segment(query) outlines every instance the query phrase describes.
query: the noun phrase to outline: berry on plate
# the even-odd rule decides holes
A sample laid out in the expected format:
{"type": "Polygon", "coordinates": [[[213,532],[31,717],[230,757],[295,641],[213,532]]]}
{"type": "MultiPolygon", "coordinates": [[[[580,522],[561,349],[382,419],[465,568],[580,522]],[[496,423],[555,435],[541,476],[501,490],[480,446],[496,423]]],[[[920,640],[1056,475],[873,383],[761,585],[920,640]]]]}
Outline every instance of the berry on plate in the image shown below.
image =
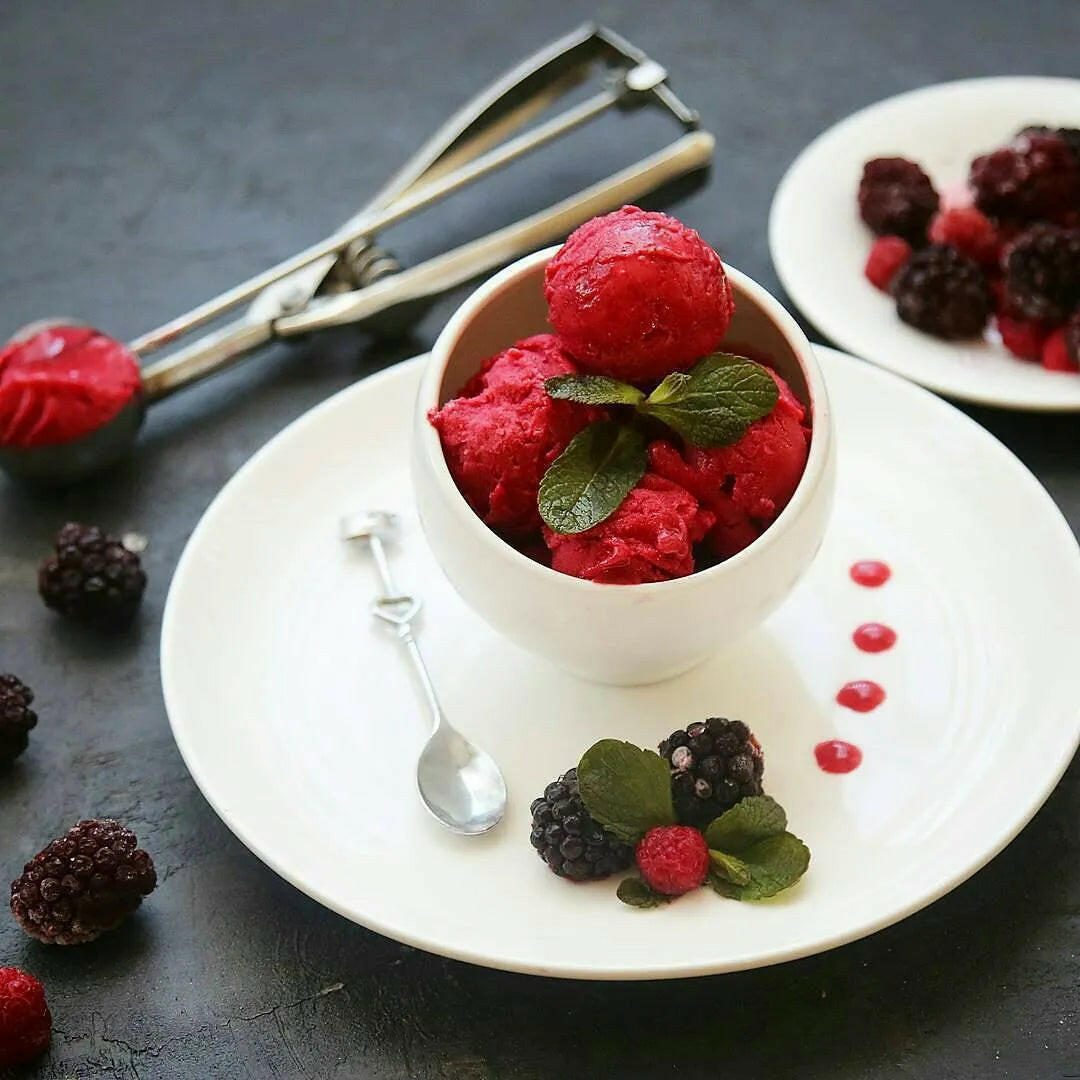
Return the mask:
{"type": "Polygon", "coordinates": [[[1042,352],[1043,345],[1049,333],[1049,328],[1042,322],[1035,320],[1024,320],[1013,318],[1005,314],[998,314],[997,325],[1004,345],[1013,355],[1026,360],[1039,360],[1042,352]]]}
{"type": "Polygon", "coordinates": [[[1080,228],[1064,228],[1047,224],[1038,224],[1023,232],[1007,247],[1003,256],[1005,301],[1010,311],[1025,318],[1064,321],[1080,303],[1080,228]]]}
{"type": "Polygon", "coordinates": [[[891,284],[899,270],[907,263],[912,253],[912,246],[902,237],[891,235],[883,235],[878,238],[871,248],[864,269],[865,277],[879,290],[889,293],[891,284]]]}
{"type": "Polygon", "coordinates": [[[7,1069],[33,1060],[45,1052],[50,1043],[52,1020],[42,985],[36,978],[15,967],[0,967],[0,1069],[7,1069]]]}
{"type": "Polygon", "coordinates": [[[983,331],[992,309],[992,296],[985,274],[979,264],[951,247],[940,245],[930,245],[914,254],[894,280],[893,289],[898,315],[902,320],[923,331],[945,339],[958,339],[978,336],[983,331]]]}
{"type": "Polygon", "coordinates": [[[925,243],[928,226],[939,205],[939,197],[929,177],[917,163],[898,157],[872,159],[865,164],[858,192],[858,203],[862,220],[878,235],[897,235],[917,246],[925,243]]]}
{"type": "Polygon", "coordinates": [[[1043,345],[1041,357],[1042,366],[1048,370],[1062,372],[1070,372],[1075,373],[1080,371],[1080,357],[1076,348],[1070,348],[1069,334],[1064,326],[1051,333],[1043,345]]]}
{"type": "Polygon", "coordinates": [[[701,886],[705,881],[710,865],[709,850],[702,832],[692,827],[675,825],[656,827],[648,831],[638,844],[636,851],[636,861],[643,880],[656,893],[666,896],[678,896],[701,886]]]}
{"type": "Polygon", "coordinates": [[[0,678],[0,766],[7,764],[18,756],[27,748],[29,732],[37,725],[37,715],[30,707],[33,701],[33,692],[13,674],[2,674],[0,678]]]}
{"type": "Polygon", "coordinates": [[[932,243],[951,246],[979,263],[990,266],[996,265],[1000,255],[1001,238],[993,222],[975,207],[947,209],[937,214],[930,225],[929,238],[932,243]]]}

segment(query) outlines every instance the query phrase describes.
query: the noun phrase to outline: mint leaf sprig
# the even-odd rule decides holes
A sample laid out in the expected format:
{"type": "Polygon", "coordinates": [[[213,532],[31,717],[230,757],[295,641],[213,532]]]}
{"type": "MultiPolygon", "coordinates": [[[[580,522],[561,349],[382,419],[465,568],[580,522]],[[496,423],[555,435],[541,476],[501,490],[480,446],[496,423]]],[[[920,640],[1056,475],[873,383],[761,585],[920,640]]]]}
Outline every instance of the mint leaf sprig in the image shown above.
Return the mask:
{"type": "Polygon", "coordinates": [[[628,406],[633,412],[630,421],[601,420],[583,429],[549,467],[539,488],[538,507],[544,522],[557,533],[572,534],[583,532],[612,516],[647,469],[646,437],[638,425],[643,416],[667,425],[690,444],[707,449],[737,442],[751,423],[771,413],[779,397],[776,382],[765,368],[746,358],[727,353],[714,353],[704,358],[688,373],[676,372],[666,377],[648,396],[634,386],[603,375],[561,375],[547,380],[544,385],[550,397],[595,406],[628,406]]]}

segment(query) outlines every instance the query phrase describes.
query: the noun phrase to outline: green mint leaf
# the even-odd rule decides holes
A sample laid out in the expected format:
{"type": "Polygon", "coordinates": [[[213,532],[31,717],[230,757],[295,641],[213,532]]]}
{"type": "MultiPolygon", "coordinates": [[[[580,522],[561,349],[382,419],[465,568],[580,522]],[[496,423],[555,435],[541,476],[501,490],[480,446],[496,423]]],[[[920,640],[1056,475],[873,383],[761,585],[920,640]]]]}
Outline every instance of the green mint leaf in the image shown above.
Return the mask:
{"type": "Polygon", "coordinates": [[[726,881],[739,886],[744,886],[750,883],[751,875],[749,867],[738,857],[714,850],[710,850],[711,872],[717,874],[726,881]]]}
{"type": "Polygon", "coordinates": [[[631,385],[606,376],[594,375],[569,375],[554,376],[546,380],[545,389],[550,397],[590,405],[636,405],[645,400],[644,393],[631,385]]]}
{"type": "Polygon", "coordinates": [[[636,843],[651,827],[674,824],[676,819],[672,803],[669,766],[658,754],[619,740],[607,739],[597,743],[584,753],[577,767],[580,795],[587,810],[598,823],[627,843],[636,843]]]}
{"type": "Polygon", "coordinates": [[[742,856],[746,849],[764,839],[781,834],[787,829],[786,811],[773,799],[765,795],[747,797],[712,822],[704,832],[709,849],[742,856]]]}
{"type": "Polygon", "coordinates": [[[775,407],[779,394],[776,382],[765,368],[745,358],[725,353],[714,353],[700,361],[688,374],[676,373],[667,377],[639,407],[641,411],[671,427],[689,443],[704,448],[728,445],[738,440],[752,422],[769,414],[775,407]]]}
{"type": "Polygon", "coordinates": [[[714,862],[709,878],[709,885],[722,896],[743,901],[761,900],[772,896],[794,885],[807,870],[810,860],[810,852],[804,843],[788,831],[758,841],[741,853],[741,860],[749,872],[749,882],[744,885],[736,884],[721,873],[714,862]]]}
{"type": "Polygon", "coordinates": [[[619,506],[645,473],[647,465],[645,436],[635,428],[609,419],[592,424],[578,433],[559,457],[549,466],[540,484],[538,503],[540,514],[546,524],[556,532],[570,534],[583,532],[608,518],[619,506]]]}
{"type": "Polygon", "coordinates": [[[616,895],[619,900],[630,906],[644,909],[656,907],[667,902],[669,898],[655,892],[640,877],[632,876],[626,878],[619,884],[616,895]]]}

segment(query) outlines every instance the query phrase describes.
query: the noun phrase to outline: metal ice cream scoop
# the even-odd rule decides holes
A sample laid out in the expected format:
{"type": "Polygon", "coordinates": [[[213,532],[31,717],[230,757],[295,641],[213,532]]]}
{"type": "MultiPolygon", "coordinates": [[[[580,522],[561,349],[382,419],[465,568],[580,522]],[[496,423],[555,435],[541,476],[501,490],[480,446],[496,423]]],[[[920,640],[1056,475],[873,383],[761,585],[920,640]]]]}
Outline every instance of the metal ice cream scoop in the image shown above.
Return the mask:
{"type": "Polygon", "coordinates": [[[560,239],[588,218],[637,200],[655,188],[710,163],[714,137],[697,129],[698,116],[671,91],[664,68],[608,28],[586,24],[518,64],[456,113],[376,195],[364,209],[327,238],[130,342],[129,347],[143,361],[141,390],[110,423],[68,443],[30,448],[0,447],[0,469],[27,481],[66,484],[120,458],[134,443],[148,405],[231,364],[266,343],[339,325],[363,322],[376,327],[406,324],[441,292],[560,239]],[[406,269],[375,243],[376,233],[559,138],[613,108],[622,112],[647,103],[662,108],[678,122],[685,134],[654,154],[529,217],[406,269]],[[587,77],[597,60],[611,70],[602,90],[521,134],[514,134],[587,77]],[[240,317],[152,362],[146,358],[250,300],[248,310],[240,317]]]}
{"type": "Polygon", "coordinates": [[[458,732],[447,719],[439,703],[435,688],[410,625],[421,608],[421,600],[413,595],[400,592],[395,585],[387,558],[383,540],[392,538],[398,532],[396,515],[381,511],[367,511],[343,517],[340,522],[340,537],[346,541],[363,540],[370,547],[384,591],[371,604],[371,613],[394,628],[410,657],[433,720],[432,731],[418,759],[417,784],[421,800],[432,815],[450,830],[467,835],[481,834],[493,828],[502,818],[506,808],[507,792],[504,778],[493,759],[458,732]]]}

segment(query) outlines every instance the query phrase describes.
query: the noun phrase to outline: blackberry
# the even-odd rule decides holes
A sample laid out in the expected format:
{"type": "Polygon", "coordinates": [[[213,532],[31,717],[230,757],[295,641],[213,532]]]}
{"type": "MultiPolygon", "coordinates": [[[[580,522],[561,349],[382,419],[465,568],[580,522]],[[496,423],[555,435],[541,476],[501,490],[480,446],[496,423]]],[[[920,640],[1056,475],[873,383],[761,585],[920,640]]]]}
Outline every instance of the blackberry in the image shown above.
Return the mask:
{"type": "Polygon", "coordinates": [[[1066,319],[1080,303],[1080,229],[1038,224],[1027,230],[1014,240],[1006,250],[1003,258],[1005,299],[1010,312],[1028,319],[1059,321],[1066,319]]]}
{"type": "Polygon", "coordinates": [[[715,717],[674,732],[659,745],[659,752],[671,768],[672,797],[680,823],[701,828],[747,796],[762,794],[764,759],[760,745],[745,723],[715,717]]]}
{"type": "Polygon", "coordinates": [[[916,252],[893,280],[892,289],[900,319],[919,329],[945,339],[967,338],[979,335],[985,326],[992,309],[992,295],[986,275],[978,263],[949,246],[935,244],[916,252]]]}
{"type": "Polygon", "coordinates": [[[539,855],[556,875],[579,881],[601,879],[630,866],[634,858],[634,849],[599,826],[585,808],[580,796],[576,769],[571,769],[546,787],[543,795],[531,804],[532,826],[530,840],[539,855]]]}
{"type": "Polygon", "coordinates": [[[27,748],[29,731],[37,725],[37,715],[30,707],[33,701],[33,692],[12,674],[0,675],[0,767],[11,762],[27,748]]]}
{"type": "Polygon", "coordinates": [[[858,203],[862,220],[878,235],[898,235],[917,247],[925,243],[928,226],[939,206],[939,197],[929,177],[917,163],[898,157],[873,159],[865,163],[858,191],[858,203]]]}
{"type": "Polygon", "coordinates": [[[56,554],[42,562],[38,571],[39,592],[47,606],[63,616],[104,628],[119,628],[130,622],[138,608],[146,583],[146,576],[141,567],[139,556],[126,548],[120,540],[105,534],[100,528],[68,523],[57,534],[54,541],[56,554]]]}
{"type": "Polygon", "coordinates": [[[23,874],[11,885],[11,911],[25,932],[43,942],[66,945],[88,943],[122,922],[156,886],[156,872],[149,854],[138,848],[135,834],[115,820],[83,820],[25,864],[23,874]]]}
{"type": "Polygon", "coordinates": [[[975,159],[970,167],[969,183],[975,194],[975,205],[985,213],[1002,218],[1031,219],[1051,217],[1074,208],[1080,198],[1080,167],[1064,138],[1056,134],[1023,134],[1011,144],[975,159]]]}
{"type": "Polygon", "coordinates": [[[1056,136],[1064,142],[1077,165],[1080,167],[1080,129],[1074,128],[1056,128],[1039,125],[1030,125],[1018,132],[1016,139],[1024,139],[1033,136],[1056,136]]]}

